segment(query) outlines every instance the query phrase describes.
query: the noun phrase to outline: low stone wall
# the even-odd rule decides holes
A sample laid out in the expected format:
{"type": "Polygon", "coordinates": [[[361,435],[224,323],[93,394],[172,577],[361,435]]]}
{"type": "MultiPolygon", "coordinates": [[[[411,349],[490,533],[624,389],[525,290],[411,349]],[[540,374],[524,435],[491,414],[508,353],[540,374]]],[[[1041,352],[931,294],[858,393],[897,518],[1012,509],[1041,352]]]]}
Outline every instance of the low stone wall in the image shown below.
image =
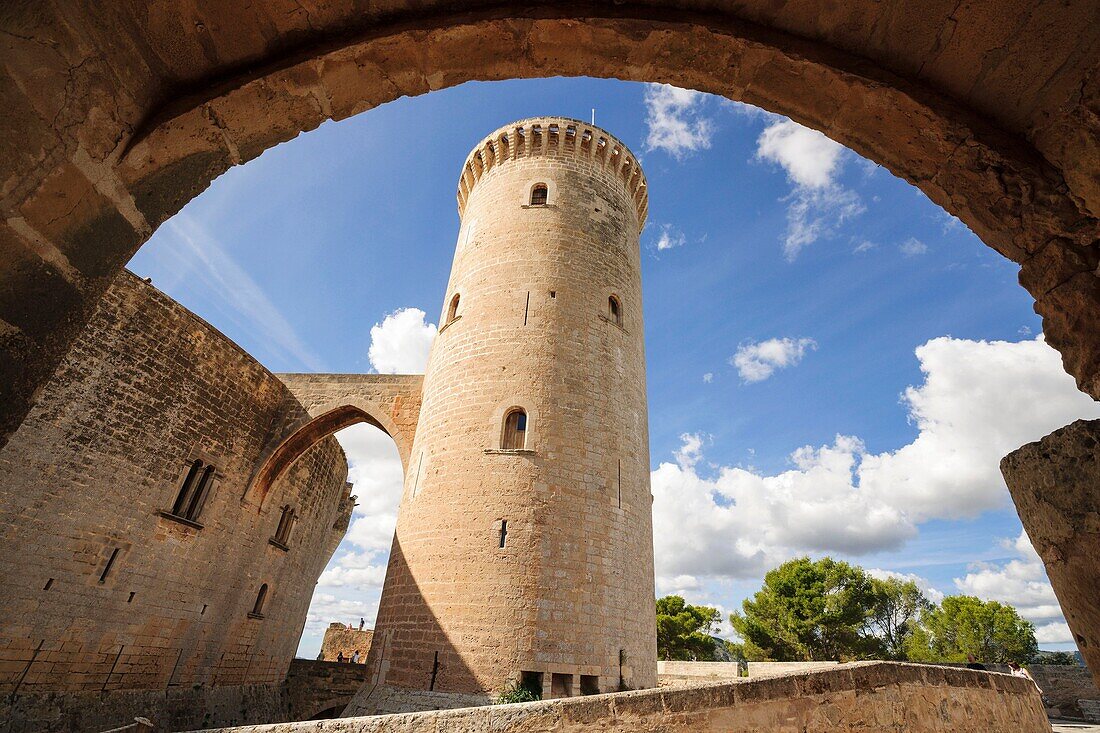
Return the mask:
{"type": "Polygon", "coordinates": [[[369,676],[365,665],[300,659],[294,659],[290,666],[286,684],[286,693],[289,709],[288,720],[299,721],[320,718],[338,717],[369,676]]]}
{"type": "Polygon", "coordinates": [[[1043,692],[1043,696],[1050,707],[1050,712],[1052,717],[1100,722],[1100,712],[1097,708],[1100,703],[1100,692],[1087,668],[1079,665],[1031,665],[1028,669],[1043,692]]]}
{"type": "Polygon", "coordinates": [[[236,733],[410,733],[473,733],[481,730],[496,733],[621,733],[625,731],[652,733],[679,730],[707,733],[749,733],[753,731],[787,731],[865,733],[888,731],[931,733],[967,730],[1008,730],[1032,733],[1051,730],[1036,689],[1029,681],[1004,675],[937,667],[885,662],[859,662],[819,671],[751,680],[702,683],[688,687],[654,689],[530,703],[409,714],[222,729],[236,733]]]}
{"type": "Polygon", "coordinates": [[[737,662],[698,662],[676,661],[657,661],[658,684],[663,687],[689,685],[700,682],[724,680],[735,680],[741,677],[742,664],[737,662]]]}
{"type": "Polygon", "coordinates": [[[829,669],[839,665],[838,661],[784,662],[753,662],[748,662],[748,678],[756,678],[801,673],[829,669]]]}

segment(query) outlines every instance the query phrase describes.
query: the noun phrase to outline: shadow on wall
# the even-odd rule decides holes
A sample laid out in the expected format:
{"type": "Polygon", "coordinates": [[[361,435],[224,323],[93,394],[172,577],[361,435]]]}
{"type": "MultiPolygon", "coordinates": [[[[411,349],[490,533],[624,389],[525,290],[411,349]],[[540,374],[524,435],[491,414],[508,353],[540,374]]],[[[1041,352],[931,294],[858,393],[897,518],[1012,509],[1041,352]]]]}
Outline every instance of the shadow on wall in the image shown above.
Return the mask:
{"type": "Polygon", "coordinates": [[[382,603],[366,665],[367,681],[346,708],[345,716],[405,712],[460,707],[490,703],[494,691],[486,690],[478,681],[426,602],[405,560],[399,540],[394,536],[383,592],[390,600],[382,603]]]}

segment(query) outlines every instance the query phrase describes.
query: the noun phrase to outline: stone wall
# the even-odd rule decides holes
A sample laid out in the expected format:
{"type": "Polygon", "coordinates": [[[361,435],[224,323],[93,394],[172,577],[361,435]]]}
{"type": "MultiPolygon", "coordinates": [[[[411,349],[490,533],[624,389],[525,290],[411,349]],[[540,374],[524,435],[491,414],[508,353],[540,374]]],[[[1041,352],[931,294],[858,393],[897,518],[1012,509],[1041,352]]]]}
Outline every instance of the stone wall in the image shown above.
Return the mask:
{"type": "Polygon", "coordinates": [[[1042,559],[1061,608],[1079,649],[1096,682],[1100,686],[1100,605],[1096,602],[1100,578],[1100,494],[1100,420],[1078,420],[1035,442],[1027,444],[1002,459],[1000,467],[1024,527],[1036,551],[1042,559]]]}
{"type": "Polygon", "coordinates": [[[418,733],[428,730],[438,733],[613,733],[654,733],[681,730],[697,733],[757,733],[761,731],[802,731],[827,733],[935,733],[968,730],[1039,732],[1051,730],[1037,692],[1029,681],[1004,675],[888,662],[860,662],[809,673],[628,692],[523,704],[330,721],[323,724],[300,723],[232,729],[234,733],[418,733]]]}
{"type": "Polygon", "coordinates": [[[1036,665],[1027,668],[1043,692],[1043,698],[1047,702],[1052,717],[1100,722],[1100,716],[1096,715],[1095,705],[1100,703],[1100,692],[1086,667],[1078,665],[1036,665]]]}
{"type": "Polygon", "coordinates": [[[296,721],[323,718],[338,717],[352,697],[367,679],[366,666],[361,664],[355,665],[342,663],[294,659],[289,668],[286,684],[286,695],[288,711],[287,719],[296,721]]]}
{"type": "Polygon", "coordinates": [[[329,625],[325,632],[322,643],[320,661],[333,662],[337,661],[338,655],[342,653],[344,660],[350,660],[357,650],[360,654],[360,663],[365,664],[370,648],[374,631],[370,629],[361,630],[336,622],[329,625]]]}
{"type": "Polygon", "coordinates": [[[285,424],[308,414],[276,377],[202,320],[131,274],[120,275],[20,429],[0,452],[0,588],[0,692],[4,694],[0,717],[32,729],[79,730],[129,722],[135,715],[166,716],[176,726],[283,719],[279,689],[295,651],[316,580],[343,533],[350,512],[344,455],[334,438],[318,443],[276,481],[263,502],[245,496],[256,462],[285,424]],[[189,519],[171,513],[195,461],[214,468],[201,513],[189,519]],[[284,544],[271,542],[286,506],[298,518],[284,544]],[[262,609],[255,608],[261,585],[267,589],[262,609]]]}

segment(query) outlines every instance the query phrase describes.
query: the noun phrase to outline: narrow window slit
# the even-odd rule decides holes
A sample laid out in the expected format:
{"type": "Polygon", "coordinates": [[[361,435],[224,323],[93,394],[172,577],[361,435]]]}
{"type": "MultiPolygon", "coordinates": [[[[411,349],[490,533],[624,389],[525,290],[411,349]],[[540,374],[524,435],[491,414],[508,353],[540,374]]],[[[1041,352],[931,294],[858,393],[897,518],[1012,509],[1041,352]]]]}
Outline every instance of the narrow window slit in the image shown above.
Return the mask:
{"type": "Polygon", "coordinates": [[[128,598],[127,603],[132,603],[136,595],[136,591],[131,591],[128,598]]]}
{"type": "Polygon", "coordinates": [[[44,586],[43,590],[49,590],[52,586],[54,582],[54,578],[49,578],[44,586]]]}
{"type": "Polygon", "coordinates": [[[622,497],[621,492],[622,488],[621,483],[621,458],[617,463],[617,499],[618,507],[622,509],[622,497]]]}
{"type": "Polygon", "coordinates": [[[507,520],[502,519],[500,523],[499,544],[499,548],[505,548],[506,544],[507,532],[507,520]]]}
{"type": "Polygon", "coordinates": [[[110,572],[120,550],[120,548],[115,548],[112,552],[101,574],[98,582],[101,584],[104,583],[110,572]]]}
{"type": "Polygon", "coordinates": [[[530,291],[528,291],[526,299],[524,315],[524,326],[528,325],[528,318],[530,299],[530,291]]]}
{"type": "Polygon", "coordinates": [[[435,650],[429,690],[429,691],[433,691],[435,686],[440,665],[439,664],[439,652],[435,650]]]}
{"type": "Polygon", "coordinates": [[[200,612],[200,616],[205,614],[205,612],[208,608],[208,604],[203,604],[202,608],[200,612]]]}

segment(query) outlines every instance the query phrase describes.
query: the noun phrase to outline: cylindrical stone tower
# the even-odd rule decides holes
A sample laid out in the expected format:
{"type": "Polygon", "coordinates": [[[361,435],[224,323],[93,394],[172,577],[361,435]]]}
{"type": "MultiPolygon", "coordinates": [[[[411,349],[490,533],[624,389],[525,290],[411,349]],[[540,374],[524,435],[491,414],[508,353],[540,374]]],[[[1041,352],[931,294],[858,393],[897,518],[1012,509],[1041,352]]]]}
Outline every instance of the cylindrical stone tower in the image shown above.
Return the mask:
{"type": "Polygon", "coordinates": [[[646,180],[636,160],[621,142],[599,128],[571,119],[537,117],[500,128],[478,144],[466,161],[457,193],[461,225],[441,320],[425,375],[422,404],[369,661],[381,686],[465,696],[460,702],[484,701],[515,681],[542,688],[544,698],[656,686],[656,652],[652,531],[639,239],[647,208],[646,180]]]}

